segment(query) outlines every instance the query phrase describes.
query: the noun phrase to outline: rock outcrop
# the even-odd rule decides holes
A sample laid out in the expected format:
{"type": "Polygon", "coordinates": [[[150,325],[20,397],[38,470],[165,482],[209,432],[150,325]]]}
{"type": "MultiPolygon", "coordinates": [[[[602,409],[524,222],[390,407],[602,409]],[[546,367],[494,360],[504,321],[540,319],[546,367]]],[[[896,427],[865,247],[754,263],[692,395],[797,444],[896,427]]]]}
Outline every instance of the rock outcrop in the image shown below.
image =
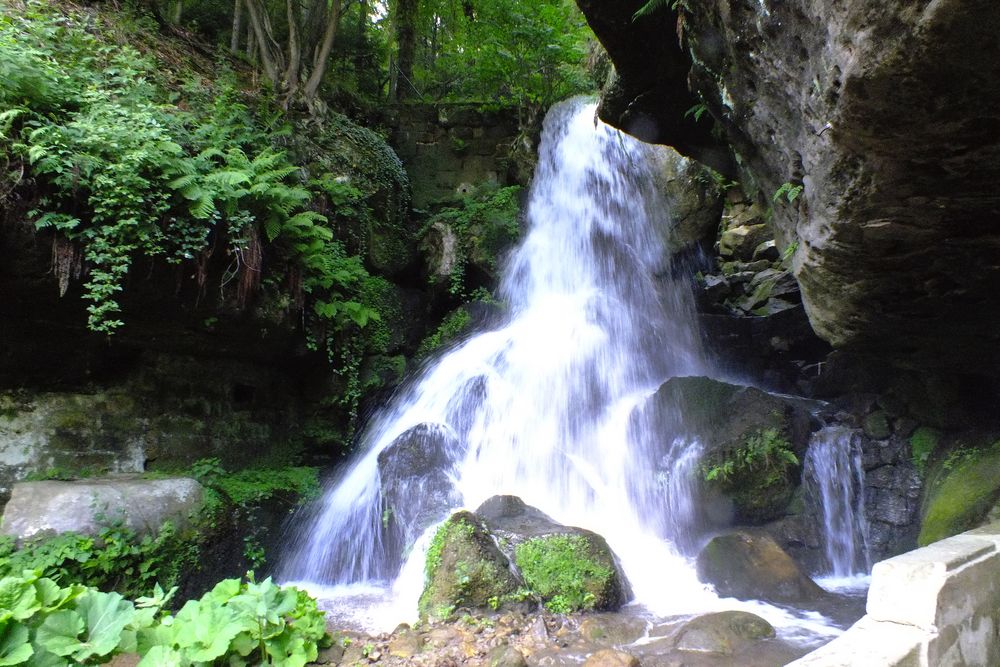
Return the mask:
{"type": "Polygon", "coordinates": [[[1000,284],[1000,195],[994,186],[1000,177],[1000,43],[995,39],[1000,22],[992,0],[949,0],[931,3],[882,2],[731,2],[719,0],[666,4],[649,17],[633,21],[632,15],[646,0],[578,0],[619,72],[617,83],[606,94],[600,111],[606,120],[640,136],[671,145],[712,165],[719,157],[693,128],[711,127],[704,119],[698,124],[681,107],[702,103],[759,187],[758,200],[771,207],[781,249],[794,243],[793,267],[813,329],[833,346],[911,367],[995,376],[1000,374],[1000,336],[992,317],[1000,284]]]}
{"type": "Polygon", "coordinates": [[[145,479],[123,476],[70,482],[56,481],[26,482],[15,484],[10,500],[4,509],[0,534],[11,536],[18,540],[48,537],[67,532],[96,535],[109,526],[120,525],[140,535],[156,534],[167,520],[182,528],[196,515],[201,506],[203,489],[197,481],[187,478],[145,479]]]}

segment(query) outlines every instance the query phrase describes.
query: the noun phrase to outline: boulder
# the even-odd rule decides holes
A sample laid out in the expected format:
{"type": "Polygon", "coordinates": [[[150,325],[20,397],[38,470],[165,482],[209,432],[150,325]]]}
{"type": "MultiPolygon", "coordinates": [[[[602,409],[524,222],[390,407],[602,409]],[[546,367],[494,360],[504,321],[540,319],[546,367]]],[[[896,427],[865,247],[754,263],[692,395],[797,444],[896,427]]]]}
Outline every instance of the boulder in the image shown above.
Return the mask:
{"type": "Polygon", "coordinates": [[[700,444],[705,475],[712,486],[730,500],[737,520],[746,523],[759,524],[779,518],[784,512],[798,483],[800,466],[794,462],[804,455],[812,425],[811,412],[819,408],[817,403],[768,393],[755,388],[735,385],[704,377],[679,377],[668,380],[633,416],[631,427],[637,431],[662,434],[662,449],[666,453],[678,436],[700,444]],[[709,474],[714,469],[725,474],[709,474]]]}
{"type": "Polygon", "coordinates": [[[154,534],[168,521],[180,528],[184,527],[202,506],[203,490],[198,481],[188,478],[145,479],[123,476],[73,481],[20,482],[14,485],[11,497],[4,510],[0,534],[11,536],[18,540],[46,537],[69,532],[96,536],[112,524],[120,524],[138,534],[154,534]]]}
{"type": "Polygon", "coordinates": [[[678,650],[692,652],[732,655],[751,642],[775,637],[775,629],[764,619],[754,614],[740,611],[724,611],[699,616],[685,623],[676,635],[678,650]]]}
{"type": "Polygon", "coordinates": [[[752,224],[750,225],[739,225],[728,229],[723,232],[719,241],[719,254],[726,259],[730,258],[741,261],[753,261],[755,250],[762,244],[773,238],[773,234],[766,224],[752,224]]]}
{"type": "Polygon", "coordinates": [[[796,562],[769,536],[740,531],[714,537],[697,557],[696,566],[699,579],[714,586],[721,596],[742,599],[764,600],[779,603],[799,603],[812,601],[827,595],[820,587],[804,574],[796,562]]]}
{"type": "Polygon", "coordinates": [[[502,644],[494,648],[487,654],[486,658],[488,667],[527,667],[527,663],[521,651],[507,644],[502,644]]]}
{"type": "Polygon", "coordinates": [[[578,631],[582,637],[594,643],[607,646],[618,646],[630,644],[641,638],[645,634],[647,627],[646,621],[640,617],[617,613],[590,615],[580,621],[578,631]]]}
{"type": "Polygon", "coordinates": [[[517,496],[495,496],[485,501],[475,512],[497,538],[502,550],[513,560],[521,572],[529,589],[545,603],[550,610],[562,613],[583,610],[617,611],[631,596],[631,589],[615,555],[603,537],[585,529],[559,524],[539,510],[526,504],[517,496]]]}
{"type": "Polygon", "coordinates": [[[419,600],[418,609],[422,619],[448,619],[458,608],[481,609],[495,609],[522,602],[526,596],[523,581],[511,568],[509,559],[502,553],[480,519],[466,510],[454,514],[439,528],[431,543],[426,560],[426,583],[419,600]]]}
{"type": "Polygon", "coordinates": [[[390,541],[401,555],[430,526],[442,520],[452,509],[461,506],[461,496],[455,488],[452,475],[454,463],[461,451],[461,443],[449,427],[441,424],[423,423],[411,428],[398,437],[378,455],[378,466],[381,484],[384,523],[391,536],[390,541]]]}

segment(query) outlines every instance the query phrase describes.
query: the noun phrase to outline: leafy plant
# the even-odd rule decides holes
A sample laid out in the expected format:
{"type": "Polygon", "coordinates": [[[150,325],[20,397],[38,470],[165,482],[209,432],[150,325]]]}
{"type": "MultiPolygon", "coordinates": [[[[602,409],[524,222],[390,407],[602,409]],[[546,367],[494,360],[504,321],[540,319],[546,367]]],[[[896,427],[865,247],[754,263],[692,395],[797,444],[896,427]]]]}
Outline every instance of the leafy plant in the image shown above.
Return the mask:
{"type": "Polygon", "coordinates": [[[790,445],[777,429],[770,428],[750,434],[742,446],[722,453],[714,457],[702,467],[703,476],[706,481],[726,482],[732,480],[736,475],[757,472],[767,472],[773,474],[784,474],[785,470],[800,464],[790,445]]]}
{"type": "Polygon", "coordinates": [[[578,535],[555,535],[530,539],[515,547],[515,559],[529,588],[541,598],[549,610],[555,613],[564,613],[592,609],[597,601],[597,593],[605,581],[614,575],[609,568],[595,560],[591,554],[587,539],[578,535]]]}
{"type": "Polygon", "coordinates": [[[776,203],[784,197],[789,204],[796,200],[803,190],[803,186],[794,184],[790,182],[785,182],[777,189],[772,197],[772,201],[776,203]]]}
{"type": "Polygon", "coordinates": [[[699,103],[689,108],[684,115],[684,119],[692,115],[696,123],[703,116],[708,110],[708,106],[704,103],[699,103]]]}

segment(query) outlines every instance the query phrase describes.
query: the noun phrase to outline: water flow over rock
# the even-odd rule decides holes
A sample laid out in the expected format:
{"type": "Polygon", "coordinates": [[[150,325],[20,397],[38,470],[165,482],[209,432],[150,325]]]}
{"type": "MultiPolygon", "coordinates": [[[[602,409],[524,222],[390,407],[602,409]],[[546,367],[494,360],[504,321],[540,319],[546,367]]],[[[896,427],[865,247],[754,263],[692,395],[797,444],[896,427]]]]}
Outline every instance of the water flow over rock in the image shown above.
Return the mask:
{"type": "MultiPolygon", "coordinates": [[[[502,327],[473,336],[436,361],[370,424],[360,443],[363,455],[330,486],[323,500],[302,520],[279,571],[281,578],[346,585],[394,579],[401,559],[389,524],[401,517],[428,516],[421,493],[399,497],[404,488],[421,489],[421,484],[400,485],[378,477],[392,465],[380,454],[412,427],[429,423],[448,435],[435,441],[434,458],[452,479],[465,507],[474,507],[494,494],[515,494],[560,522],[589,529],[606,536],[638,593],[677,607],[705,594],[688,563],[676,553],[672,527],[686,522],[663,521],[664,510],[686,506],[675,496],[688,493],[696,470],[672,434],[630,428],[630,415],[669,377],[704,373],[686,285],[669,283],[669,256],[663,240],[668,225],[666,205],[656,188],[651,148],[596,122],[593,105],[574,100],[555,107],[547,118],[528,210],[528,234],[506,265],[499,293],[509,314],[502,327]]],[[[423,528],[409,525],[394,533],[413,537],[423,528]]],[[[401,581],[409,571],[421,577],[421,568],[405,565],[401,581]]]]}
{"type": "Polygon", "coordinates": [[[829,426],[818,431],[812,436],[804,467],[804,477],[813,492],[817,493],[824,525],[824,547],[829,576],[843,578],[867,573],[869,569],[866,526],[863,495],[864,473],[862,466],[860,445],[856,440],[856,432],[844,427],[829,426]]]}

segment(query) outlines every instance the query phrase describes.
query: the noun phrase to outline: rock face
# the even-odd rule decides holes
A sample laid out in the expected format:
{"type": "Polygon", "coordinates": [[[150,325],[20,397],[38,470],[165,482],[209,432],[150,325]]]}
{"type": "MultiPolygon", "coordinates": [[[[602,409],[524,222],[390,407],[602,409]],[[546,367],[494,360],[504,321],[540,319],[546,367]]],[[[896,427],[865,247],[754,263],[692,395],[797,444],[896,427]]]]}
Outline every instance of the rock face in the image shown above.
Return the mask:
{"type": "Polygon", "coordinates": [[[765,535],[739,531],[713,538],[698,556],[696,564],[699,578],[704,582],[713,584],[720,595],[742,599],[756,599],[780,603],[805,602],[824,596],[825,592],[802,572],[794,560],[783,551],[773,539],[765,535]]]}
{"type": "Polygon", "coordinates": [[[714,155],[689,137],[692,122],[678,106],[659,103],[673,93],[685,104],[696,104],[683,94],[690,84],[760,187],[760,200],[767,203],[786,184],[803,189],[792,201],[786,196],[773,203],[773,221],[783,243],[797,242],[793,263],[810,320],[817,333],[834,346],[912,366],[995,376],[1000,374],[1000,334],[991,320],[1000,280],[1000,194],[994,186],[1000,177],[1000,56],[995,5],[989,0],[947,0],[932,3],[793,0],[781,3],[710,0],[680,4],[676,11],[664,6],[650,18],[632,22],[631,15],[645,0],[578,0],[618,70],[619,82],[605,97],[601,117],[631,132],[640,112],[657,131],[645,135],[706,161],[714,155]]]}
{"type": "Polygon", "coordinates": [[[427,423],[415,426],[404,433],[378,455],[378,461],[384,522],[396,539],[392,540],[401,555],[431,525],[443,519],[450,510],[461,505],[461,497],[455,488],[450,474],[461,443],[446,425],[427,423]]]}
{"type": "Polygon", "coordinates": [[[75,532],[88,535],[98,535],[105,527],[118,522],[138,534],[153,534],[168,520],[180,528],[199,509],[204,491],[195,480],[187,478],[155,479],[148,480],[122,477],[67,482],[53,481],[15,483],[11,498],[5,507],[0,534],[12,536],[18,540],[75,532]]]}

